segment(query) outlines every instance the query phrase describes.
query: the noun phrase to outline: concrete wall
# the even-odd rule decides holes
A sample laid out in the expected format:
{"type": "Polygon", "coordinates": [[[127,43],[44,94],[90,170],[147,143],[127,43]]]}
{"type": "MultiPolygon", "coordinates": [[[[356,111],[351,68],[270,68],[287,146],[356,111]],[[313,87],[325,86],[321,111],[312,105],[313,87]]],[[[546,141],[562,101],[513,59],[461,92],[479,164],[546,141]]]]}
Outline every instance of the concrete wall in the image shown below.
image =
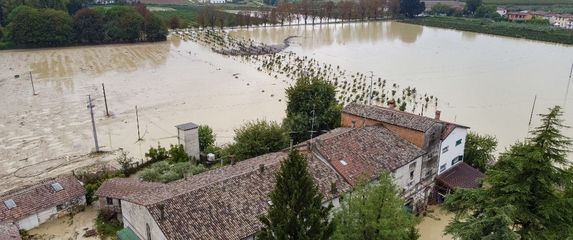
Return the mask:
{"type": "Polygon", "coordinates": [[[182,144],[186,153],[191,157],[195,157],[196,160],[199,160],[200,154],[199,141],[198,128],[194,128],[196,129],[185,130],[187,131],[179,130],[178,130],[180,144],[182,144]]]}
{"type": "Polygon", "coordinates": [[[121,204],[122,212],[124,227],[128,227],[134,231],[138,236],[142,240],[148,240],[146,230],[146,225],[148,224],[150,229],[151,235],[151,240],[166,240],[165,236],[149,212],[146,207],[128,202],[122,200],[121,204]]]}
{"type": "Polygon", "coordinates": [[[408,196],[412,194],[417,191],[416,186],[420,183],[421,177],[422,161],[422,157],[419,157],[414,160],[403,166],[393,171],[392,174],[394,182],[400,189],[404,190],[403,196],[408,196]],[[414,172],[413,176],[414,177],[410,178],[410,174],[411,170],[414,172]]]}
{"type": "Polygon", "coordinates": [[[453,166],[451,161],[459,156],[463,156],[464,152],[464,147],[466,140],[467,132],[467,128],[456,127],[450,134],[447,138],[443,140],[441,145],[439,162],[438,169],[438,175],[446,171],[453,166]],[[462,143],[457,146],[455,142],[462,138],[462,143]],[[443,149],[447,147],[448,150],[445,153],[443,149]],[[445,168],[441,167],[445,166],[445,168]]]}

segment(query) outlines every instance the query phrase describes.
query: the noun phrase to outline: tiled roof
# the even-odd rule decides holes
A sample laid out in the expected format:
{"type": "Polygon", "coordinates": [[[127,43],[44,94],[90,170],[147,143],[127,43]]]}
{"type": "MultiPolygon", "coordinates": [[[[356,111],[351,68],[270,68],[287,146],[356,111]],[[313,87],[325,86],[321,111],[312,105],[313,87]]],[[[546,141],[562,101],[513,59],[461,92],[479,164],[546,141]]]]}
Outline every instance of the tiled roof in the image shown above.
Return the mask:
{"type": "Polygon", "coordinates": [[[402,166],[414,160],[425,153],[423,150],[396,135],[387,129],[381,126],[373,127],[337,129],[338,135],[322,135],[316,138],[314,146],[318,151],[350,184],[355,185],[361,180],[371,180],[377,178],[382,170],[393,171],[402,166]]]}
{"type": "Polygon", "coordinates": [[[56,206],[85,195],[85,190],[81,183],[72,175],[68,175],[66,176],[61,176],[51,180],[35,185],[29,187],[23,190],[6,195],[0,197],[0,222],[10,220],[17,220],[44,209],[56,206]],[[10,199],[12,199],[17,206],[9,210],[3,202],[10,199]],[[51,184],[58,183],[64,188],[59,191],[55,191],[51,184]]]}
{"type": "MultiPolygon", "coordinates": [[[[268,209],[270,199],[268,195],[274,187],[275,175],[280,166],[280,162],[286,158],[289,153],[283,152],[268,154],[239,162],[235,164],[196,175],[167,185],[159,189],[145,191],[129,196],[127,201],[145,205],[168,239],[242,239],[258,232],[262,226],[258,217],[266,213],[268,209]],[[162,207],[164,212],[164,219],[160,216],[162,207]],[[264,164],[264,169],[261,173],[261,164],[264,164]]],[[[307,157],[309,162],[309,170],[314,177],[321,193],[329,200],[335,198],[339,194],[350,190],[351,186],[338,176],[334,170],[325,163],[315,158],[307,157]],[[332,193],[332,183],[336,183],[338,193],[332,193]]]]}
{"type": "Polygon", "coordinates": [[[441,122],[435,119],[401,111],[393,109],[378,106],[357,104],[353,103],[348,105],[343,108],[343,112],[346,113],[386,123],[411,129],[419,131],[425,132],[429,129],[435,124],[441,122]]]}
{"type": "Polygon", "coordinates": [[[165,184],[160,183],[141,181],[137,179],[131,178],[114,178],[106,181],[100,186],[96,192],[96,196],[101,197],[107,197],[119,199],[125,199],[125,197],[130,195],[136,193],[151,189],[157,188],[162,186],[165,184]]]}
{"type": "Polygon", "coordinates": [[[18,227],[14,224],[10,223],[3,223],[5,224],[0,223],[0,240],[21,240],[18,227]]]}
{"type": "Polygon", "coordinates": [[[445,172],[436,177],[436,181],[441,183],[445,185],[451,189],[466,188],[476,188],[480,187],[479,180],[484,178],[484,174],[479,171],[479,170],[472,167],[464,162],[460,162],[445,172]]]}

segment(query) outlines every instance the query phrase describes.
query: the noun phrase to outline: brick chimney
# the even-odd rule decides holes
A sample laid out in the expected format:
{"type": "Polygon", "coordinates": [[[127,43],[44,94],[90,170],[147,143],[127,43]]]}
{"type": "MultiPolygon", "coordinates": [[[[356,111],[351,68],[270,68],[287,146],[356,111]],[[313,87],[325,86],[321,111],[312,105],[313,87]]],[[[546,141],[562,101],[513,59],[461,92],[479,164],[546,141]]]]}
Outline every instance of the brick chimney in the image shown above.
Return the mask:
{"type": "Polygon", "coordinates": [[[441,112],[440,110],[436,110],[435,113],[435,118],[436,120],[440,120],[441,112]]]}
{"type": "Polygon", "coordinates": [[[390,109],[394,109],[396,108],[396,104],[394,100],[392,99],[393,100],[389,100],[388,99],[387,104],[390,109]]]}

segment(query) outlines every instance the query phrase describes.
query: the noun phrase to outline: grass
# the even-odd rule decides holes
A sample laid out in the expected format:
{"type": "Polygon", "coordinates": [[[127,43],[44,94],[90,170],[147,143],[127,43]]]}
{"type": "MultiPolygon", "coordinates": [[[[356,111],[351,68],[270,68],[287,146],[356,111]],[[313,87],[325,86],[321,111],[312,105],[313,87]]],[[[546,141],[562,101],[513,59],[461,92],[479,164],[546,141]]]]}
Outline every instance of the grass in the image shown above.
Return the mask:
{"type": "Polygon", "coordinates": [[[573,44],[573,31],[554,27],[546,25],[539,25],[523,23],[503,22],[496,22],[490,19],[458,18],[460,17],[428,17],[424,18],[402,20],[402,22],[413,24],[435,27],[453,29],[473,32],[490,34],[504,36],[557,43],[568,44],[573,44]]]}
{"type": "Polygon", "coordinates": [[[154,14],[163,18],[168,19],[174,16],[180,18],[182,22],[186,25],[196,25],[196,19],[198,14],[199,16],[200,7],[196,6],[188,5],[149,5],[150,8],[163,8],[171,10],[169,11],[153,11],[154,14]]]}

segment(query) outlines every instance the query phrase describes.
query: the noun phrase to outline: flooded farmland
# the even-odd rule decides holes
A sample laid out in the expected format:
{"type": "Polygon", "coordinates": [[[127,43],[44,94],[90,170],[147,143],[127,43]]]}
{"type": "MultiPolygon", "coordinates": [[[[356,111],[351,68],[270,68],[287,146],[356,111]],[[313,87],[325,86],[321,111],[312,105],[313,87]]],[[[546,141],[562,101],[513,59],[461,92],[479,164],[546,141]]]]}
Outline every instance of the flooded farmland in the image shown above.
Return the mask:
{"type": "MultiPolygon", "coordinates": [[[[0,51],[0,134],[0,173],[1,191],[8,190],[18,184],[101,161],[109,161],[110,156],[85,157],[94,147],[88,103],[88,94],[94,99],[94,111],[99,145],[106,151],[124,149],[137,158],[141,158],[148,148],[160,142],[164,146],[177,142],[175,125],[190,121],[213,126],[219,144],[231,141],[234,129],[246,121],[258,119],[282,120],[285,108],[284,89],[291,83],[286,76],[272,77],[258,70],[252,63],[214,53],[209,47],[172,36],[167,42],[144,44],[0,51]],[[105,84],[110,116],[106,116],[101,84],[105,84]],[[140,131],[139,137],[134,106],[138,107],[140,131]],[[33,95],[29,72],[33,78],[37,95],[33,95]]],[[[411,86],[440,98],[438,105],[444,119],[471,126],[475,131],[497,135],[503,147],[526,136],[533,97],[537,95],[536,113],[541,113],[550,105],[563,104],[569,69],[573,60],[573,47],[389,22],[334,24],[310,27],[300,26],[233,30],[232,35],[270,44],[281,44],[288,36],[295,36],[286,51],[316,59],[320,63],[337,65],[349,71],[365,73],[371,71],[376,76],[405,87],[411,86]]],[[[565,110],[568,124],[573,125],[573,103],[570,96],[565,110]]]]}

